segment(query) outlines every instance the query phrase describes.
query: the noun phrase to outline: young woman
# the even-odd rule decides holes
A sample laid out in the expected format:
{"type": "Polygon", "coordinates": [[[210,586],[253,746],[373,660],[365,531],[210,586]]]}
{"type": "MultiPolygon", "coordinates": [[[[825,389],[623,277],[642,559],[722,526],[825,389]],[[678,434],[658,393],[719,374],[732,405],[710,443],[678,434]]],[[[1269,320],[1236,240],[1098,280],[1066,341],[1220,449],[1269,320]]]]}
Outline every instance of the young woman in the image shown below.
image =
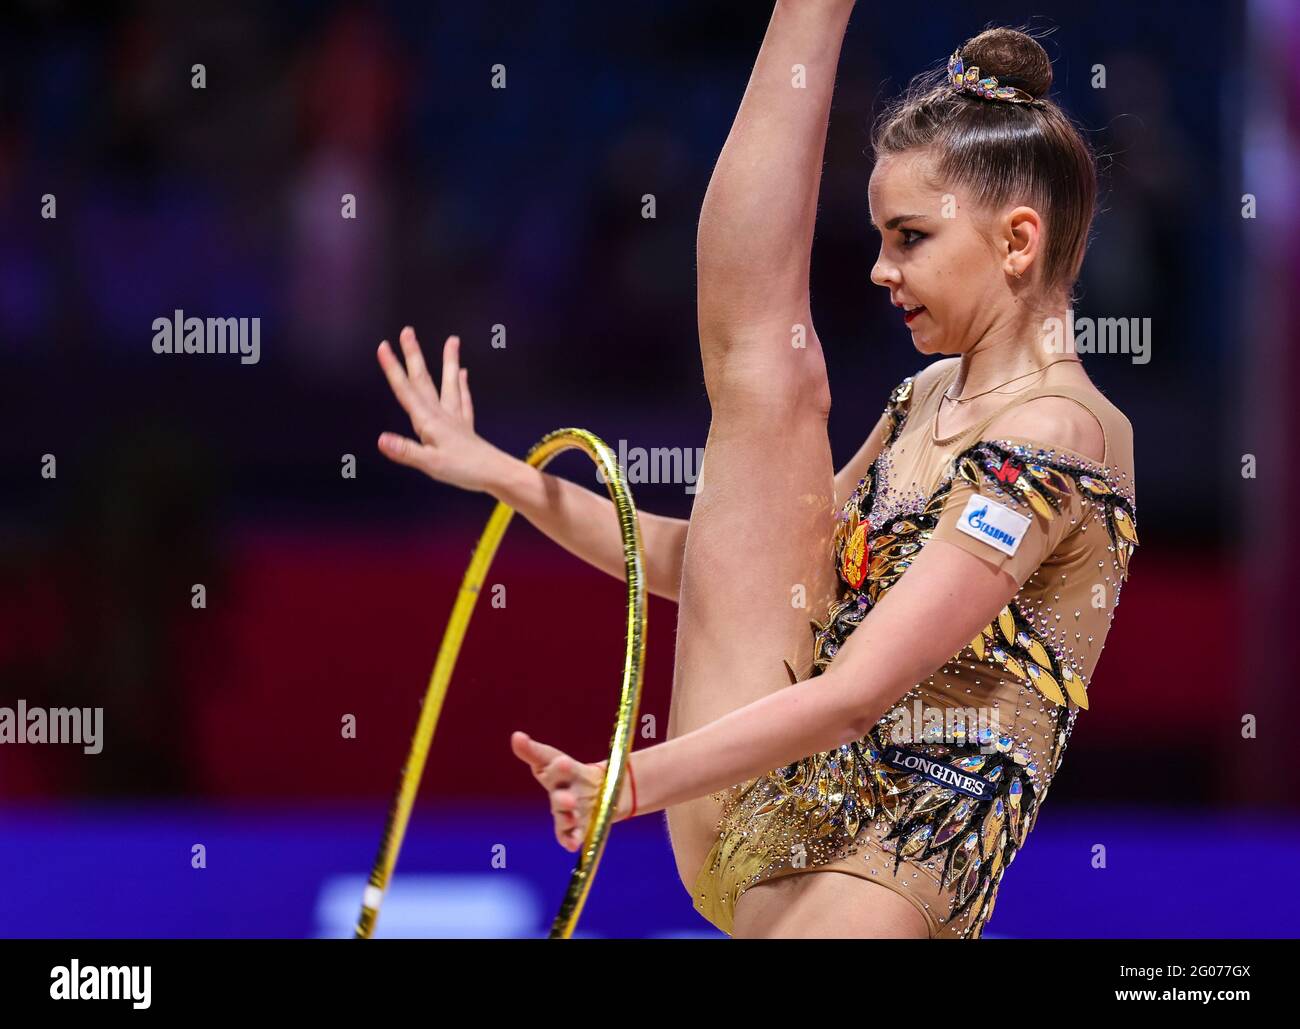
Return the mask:
{"type": "MultiPolygon", "coordinates": [[[[888,291],[921,354],[942,356],[896,386],[861,449],[835,474],[825,428],[831,399],[820,343],[810,321],[808,270],[832,85],[852,0],[780,0],[703,204],[698,237],[699,335],[712,414],[702,482],[689,522],[641,513],[649,591],[680,603],[668,741],[635,752],[617,818],[665,810],[679,873],[701,913],[732,936],[979,937],[992,912],[1001,878],[1033,826],[1087,692],[1136,542],[1131,424],[1091,383],[1069,343],[1067,307],[1086,247],[1096,188],[1093,155],[1071,122],[1047,96],[1052,68],[1041,46],[1017,30],[990,29],[961,46],[945,69],[919,78],[877,124],[868,203],[882,245],[871,278],[888,291]]],[[[381,451],[448,484],[492,492],[573,553],[621,578],[621,545],[610,500],[509,457],[478,437],[455,336],[444,345],[442,391],[436,391],[409,328],[401,336],[406,372],[385,342],[378,357],[421,441],[383,434],[381,451]]],[[[605,763],[587,764],[516,731],[511,746],[548,792],[560,844],[579,848],[605,763]]]]}

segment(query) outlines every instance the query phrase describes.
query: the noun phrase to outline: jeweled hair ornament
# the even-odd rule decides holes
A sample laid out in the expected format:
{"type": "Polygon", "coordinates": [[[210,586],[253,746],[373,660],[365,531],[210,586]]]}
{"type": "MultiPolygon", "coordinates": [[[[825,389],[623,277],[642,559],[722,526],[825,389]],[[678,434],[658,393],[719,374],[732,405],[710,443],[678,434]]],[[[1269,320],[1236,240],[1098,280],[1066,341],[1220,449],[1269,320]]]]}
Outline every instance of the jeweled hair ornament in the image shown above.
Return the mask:
{"type": "Polygon", "coordinates": [[[1017,87],[999,85],[997,77],[991,76],[980,78],[978,66],[965,67],[958,47],[948,61],[948,79],[953,88],[959,91],[968,92],[986,99],[1020,103],[1034,104],[1037,98],[1017,87]]]}

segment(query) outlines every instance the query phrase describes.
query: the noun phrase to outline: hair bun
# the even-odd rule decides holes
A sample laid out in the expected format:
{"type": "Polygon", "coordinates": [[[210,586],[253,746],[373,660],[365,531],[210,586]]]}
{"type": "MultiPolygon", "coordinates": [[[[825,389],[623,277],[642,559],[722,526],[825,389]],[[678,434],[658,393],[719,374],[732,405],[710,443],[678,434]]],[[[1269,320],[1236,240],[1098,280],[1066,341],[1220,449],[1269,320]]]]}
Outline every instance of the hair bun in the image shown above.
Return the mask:
{"type": "Polygon", "coordinates": [[[1051,63],[1045,50],[1034,38],[1021,31],[1008,28],[991,28],[973,37],[961,47],[960,54],[967,67],[978,66],[981,77],[996,76],[1000,85],[1018,87],[1036,98],[1043,97],[1050,89],[1053,78],[1051,63]]]}

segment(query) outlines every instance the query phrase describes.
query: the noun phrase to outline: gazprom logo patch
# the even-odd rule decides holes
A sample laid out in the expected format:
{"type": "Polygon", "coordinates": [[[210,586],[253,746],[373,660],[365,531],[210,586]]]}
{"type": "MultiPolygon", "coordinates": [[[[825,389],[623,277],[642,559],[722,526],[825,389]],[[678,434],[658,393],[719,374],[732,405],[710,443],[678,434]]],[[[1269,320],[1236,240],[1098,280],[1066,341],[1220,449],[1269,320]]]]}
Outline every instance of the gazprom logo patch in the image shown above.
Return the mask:
{"type": "Polygon", "coordinates": [[[1031,522],[1030,518],[979,494],[973,494],[956,523],[959,530],[980,540],[1008,555],[1014,555],[1031,522]]]}

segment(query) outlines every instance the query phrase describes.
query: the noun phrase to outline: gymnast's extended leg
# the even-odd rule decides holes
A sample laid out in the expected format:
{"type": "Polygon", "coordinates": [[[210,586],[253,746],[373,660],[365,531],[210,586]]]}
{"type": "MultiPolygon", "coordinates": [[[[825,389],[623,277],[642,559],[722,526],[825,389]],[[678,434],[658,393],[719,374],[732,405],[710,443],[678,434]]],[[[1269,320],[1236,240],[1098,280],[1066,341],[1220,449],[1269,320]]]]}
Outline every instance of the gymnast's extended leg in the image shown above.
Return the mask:
{"type": "MultiPolygon", "coordinates": [[[[804,678],[811,663],[810,617],[822,617],[835,589],[830,543],[834,512],[834,474],[826,427],[831,397],[820,342],[811,325],[808,284],[811,244],[833,82],[851,1],[777,4],[735,122],[715,168],[702,209],[697,246],[700,349],[712,414],[701,479],[686,539],[679,607],[673,691],[668,735],[682,735],[789,684],[781,661],[786,658],[804,678]]],[[[679,875],[690,890],[715,836],[719,807],[712,798],[700,798],[668,809],[667,818],[679,875]]]]}

